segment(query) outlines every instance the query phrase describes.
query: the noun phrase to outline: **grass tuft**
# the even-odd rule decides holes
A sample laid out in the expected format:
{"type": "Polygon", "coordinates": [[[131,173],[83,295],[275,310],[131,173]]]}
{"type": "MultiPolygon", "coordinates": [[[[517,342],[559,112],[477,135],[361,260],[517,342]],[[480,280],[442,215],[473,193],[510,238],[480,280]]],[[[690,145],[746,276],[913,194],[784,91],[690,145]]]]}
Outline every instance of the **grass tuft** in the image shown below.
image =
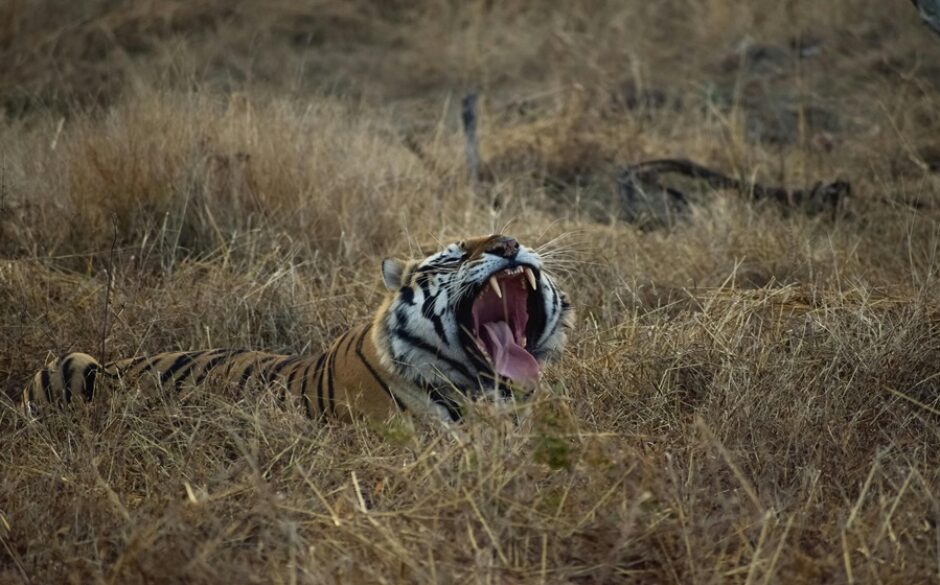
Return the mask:
{"type": "Polygon", "coordinates": [[[824,2],[583,2],[564,6],[519,2],[259,2],[255,0],[129,3],[40,1],[0,4],[0,495],[0,582],[375,583],[922,583],[940,579],[940,161],[940,47],[911,7],[847,0],[824,2]],[[128,388],[104,401],[27,422],[14,400],[30,375],[53,356],[78,349],[112,358],[165,350],[236,346],[286,352],[317,352],[348,327],[368,319],[381,300],[380,261],[497,229],[542,249],[579,312],[568,351],[546,370],[541,390],[524,412],[477,406],[457,430],[397,418],[383,425],[311,422],[264,391],[155,395],[128,388]],[[661,157],[688,157],[738,176],[797,188],[842,177],[853,184],[853,196],[834,218],[750,203],[735,193],[695,190],[690,215],[655,230],[625,223],[614,178],[625,164],[661,157]],[[467,181],[458,111],[461,96],[479,90],[483,181],[476,193],[467,181]]]}

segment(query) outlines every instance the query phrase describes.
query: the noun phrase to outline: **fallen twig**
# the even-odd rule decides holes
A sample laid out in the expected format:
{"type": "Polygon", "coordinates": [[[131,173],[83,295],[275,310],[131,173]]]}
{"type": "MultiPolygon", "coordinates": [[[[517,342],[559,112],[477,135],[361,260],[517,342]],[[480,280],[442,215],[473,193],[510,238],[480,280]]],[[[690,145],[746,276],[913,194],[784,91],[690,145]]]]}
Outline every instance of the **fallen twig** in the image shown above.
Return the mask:
{"type": "Polygon", "coordinates": [[[659,159],[639,163],[626,167],[617,178],[620,194],[630,200],[638,192],[643,192],[652,187],[665,191],[669,197],[671,208],[675,210],[686,207],[689,201],[682,191],[662,185],[661,179],[662,175],[675,174],[706,182],[711,188],[735,190],[756,201],[771,200],[787,207],[801,207],[808,211],[831,210],[834,214],[842,200],[851,195],[851,186],[848,182],[839,180],[829,183],[818,182],[808,189],[788,189],[739,180],[694,162],[684,159],[659,159]]]}
{"type": "Polygon", "coordinates": [[[470,92],[463,98],[462,103],[461,116],[466,140],[465,149],[468,173],[471,186],[474,192],[478,192],[480,183],[480,157],[479,140],[477,134],[477,119],[476,106],[479,95],[475,92],[470,92]]]}

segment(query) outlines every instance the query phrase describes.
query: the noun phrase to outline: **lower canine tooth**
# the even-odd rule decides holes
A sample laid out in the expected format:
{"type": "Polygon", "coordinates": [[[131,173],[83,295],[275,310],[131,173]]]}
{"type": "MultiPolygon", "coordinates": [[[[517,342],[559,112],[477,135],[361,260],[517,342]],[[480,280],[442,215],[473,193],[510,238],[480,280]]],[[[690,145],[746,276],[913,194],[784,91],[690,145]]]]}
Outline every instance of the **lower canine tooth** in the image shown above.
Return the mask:
{"type": "Polygon", "coordinates": [[[503,295],[498,283],[497,279],[494,277],[490,277],[489,282],[490,286],[492,287],[498,297],[501,299],[503,295]]]}
{"type": "Polygon", "coordinates": [[[534,274],[532,270],[528,267],[524,267],[524,271],[527,279],[532,289],[535,290],[537,289],[537,282],[534,274]]]}

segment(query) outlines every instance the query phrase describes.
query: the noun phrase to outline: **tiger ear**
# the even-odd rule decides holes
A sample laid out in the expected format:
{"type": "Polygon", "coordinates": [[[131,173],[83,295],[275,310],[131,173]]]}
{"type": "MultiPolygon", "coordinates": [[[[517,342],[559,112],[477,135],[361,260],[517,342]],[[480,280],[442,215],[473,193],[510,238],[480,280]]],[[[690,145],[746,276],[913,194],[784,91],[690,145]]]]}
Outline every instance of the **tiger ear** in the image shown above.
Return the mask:
{"type": "Polygon", "coordinates": [[[393,291],[398,290],[403,284],[403,277],[407,266],[406,262],[396,258],[385,258],[382,263],[382,271],[383,281],[387,289],[393,291]]]}

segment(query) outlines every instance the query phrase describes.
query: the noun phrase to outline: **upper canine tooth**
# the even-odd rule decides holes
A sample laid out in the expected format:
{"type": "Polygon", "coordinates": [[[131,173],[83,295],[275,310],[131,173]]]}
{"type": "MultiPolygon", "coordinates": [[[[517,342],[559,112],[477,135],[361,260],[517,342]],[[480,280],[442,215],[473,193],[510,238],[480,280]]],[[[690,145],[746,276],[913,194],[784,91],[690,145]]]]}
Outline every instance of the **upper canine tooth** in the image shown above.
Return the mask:
{"type": "Polygon", "coordinates": [[[535,290],[537,289],[537,282],[534,274],[532,270],[528,267],[524,267],[524,272],[529,283],[532,289],[535,290]]]}
{"type": "Polygon", "coordinates": [[[497,280],[495,276],[491,276],[489,280],[489,284],[493,289],[498,297],[501,299],[503,295],[497,280]]]}

